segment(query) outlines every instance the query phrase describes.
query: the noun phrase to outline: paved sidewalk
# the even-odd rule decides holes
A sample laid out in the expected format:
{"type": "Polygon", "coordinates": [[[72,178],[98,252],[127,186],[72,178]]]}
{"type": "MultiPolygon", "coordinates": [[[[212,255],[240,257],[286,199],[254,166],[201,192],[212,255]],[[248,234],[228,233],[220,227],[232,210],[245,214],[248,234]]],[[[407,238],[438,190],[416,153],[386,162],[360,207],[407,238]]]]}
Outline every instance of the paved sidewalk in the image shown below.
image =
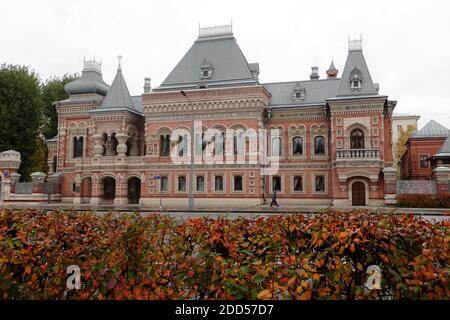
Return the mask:
{"type": "MultiPolygon", "coordinates": [[[[219,213],[219,212],[248,213],[319,213],[332,208],[336,210],[343,210],[347,211],[363,209],[370,212],[393,213],[410,213],[428,215],[439,215],[448,214],[450,217],[450,209],[426,208],[408,208],[386,207],[375,207],[369,206],[361,207],[343,206],[313,205],[302,206],[294,205],[280,205],[280,207],[272,208],[267,204],[258,206],[246,207],[196,207],[194,212],[206,212],[219,213]]],[[[0,203],[0,208],[20,209],[33,208],[48,210],[60,208],[65,209],[71,209],[79,211],[122,211],[131,212],[135,211],[150,212],[160,212],[159,207],[152,207],[136,205],[102,205],[92,206],[88,204],[83,204],[75,205],[68,203],[0,203]]],[[[172,206],[163,208],[163,212],[188,212],[187,207],[180,207],[172,206]]]]}

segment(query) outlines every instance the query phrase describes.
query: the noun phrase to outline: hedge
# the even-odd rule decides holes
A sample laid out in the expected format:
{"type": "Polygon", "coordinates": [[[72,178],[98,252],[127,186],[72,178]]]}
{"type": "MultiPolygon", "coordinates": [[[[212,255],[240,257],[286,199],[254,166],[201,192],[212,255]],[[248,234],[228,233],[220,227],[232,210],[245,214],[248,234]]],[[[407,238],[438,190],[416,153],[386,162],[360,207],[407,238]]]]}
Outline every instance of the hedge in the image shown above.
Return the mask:
{"type": "Polygon", "coordinates": [[[274,215],[267,218],[262,217],[229,219],[225,216],[217,218],[195,218],[182,221],[164,215],[116,214],[97,215],[92,213],[67,211],[44,212],[33,210],[1,210],[0,215],[0,298],[5,299],[303,299],[448,299],[450,295],[449,280],[450,271],[449,250],[450,235],[448,231],[450,223],[446,221],[434,224],[410,215],[370,214],[364,211],[342,212],[331,211],[318,215],[306,216],[299,214],[274,215]],[[66,272],[69,265],[78,265],[81,270],[81,290],[70,290],[65,286],[68,276],[66,272]],[[366,271],[370,265],[378,265],[382,272],[381,289],[369,289],[365,285],[369,275],[366,271]]]}
{"type": "Polygon", "coordinates": [[[450,208],[450,194],[440,194],[436,195],[428,194],[402,194],[397,197],[397,204],[399,207],[418,208],[450,208]]]}

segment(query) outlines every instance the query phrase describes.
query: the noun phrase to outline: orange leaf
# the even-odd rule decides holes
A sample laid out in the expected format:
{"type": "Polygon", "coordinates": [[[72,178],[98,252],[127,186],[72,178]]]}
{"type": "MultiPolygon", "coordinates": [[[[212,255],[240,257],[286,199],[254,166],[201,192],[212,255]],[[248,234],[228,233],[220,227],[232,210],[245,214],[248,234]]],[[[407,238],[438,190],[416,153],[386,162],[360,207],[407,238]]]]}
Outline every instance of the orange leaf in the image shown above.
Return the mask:
{"type": "Polygon", "coordinates": [[[312,292],[310,290],[306,290],[300,297],[300,300],[310,300],[312,295],[312,292]]]}
{"type": "Polygon", "coordinates": [[[257,297],[258,299],[267,300],[272,298],[272,296],[271,292],[267,289],[264,290],[258,293],[257,297]]]}

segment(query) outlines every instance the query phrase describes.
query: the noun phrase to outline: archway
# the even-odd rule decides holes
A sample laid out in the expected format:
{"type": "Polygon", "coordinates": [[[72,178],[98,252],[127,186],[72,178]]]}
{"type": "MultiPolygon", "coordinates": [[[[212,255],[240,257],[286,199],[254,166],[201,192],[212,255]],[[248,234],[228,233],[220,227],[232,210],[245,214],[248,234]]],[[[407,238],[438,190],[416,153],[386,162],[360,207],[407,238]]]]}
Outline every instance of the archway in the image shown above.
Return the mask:
{"type": "Polygon", "coordinates": [[[356,181],[351,184],[351,188],[352,204],[354,206],[363,206],[367,205],[366,200],[366,185],[361,181],[356,181]]]}
{"type": "Polygon", "coordinates": [[[91,177],[87,177],[82,180],[81,187],[81,199],[83,203],[90,203],[90,199],[92,195],[92,179],[91,177]]]}
{"type": "Polygon", "coordinates": [[[136,177],[132,177],[128,179],[128,203],[131,204],[138,204],[140,199],[141,193],[141,180],[136,177]]]}
{"type": "Polygon", "coordinates": [[[103,200],[114,200],[116,194],[116,190],[115,179],[111,177],[105,177],[103,180],[103,200]]]}

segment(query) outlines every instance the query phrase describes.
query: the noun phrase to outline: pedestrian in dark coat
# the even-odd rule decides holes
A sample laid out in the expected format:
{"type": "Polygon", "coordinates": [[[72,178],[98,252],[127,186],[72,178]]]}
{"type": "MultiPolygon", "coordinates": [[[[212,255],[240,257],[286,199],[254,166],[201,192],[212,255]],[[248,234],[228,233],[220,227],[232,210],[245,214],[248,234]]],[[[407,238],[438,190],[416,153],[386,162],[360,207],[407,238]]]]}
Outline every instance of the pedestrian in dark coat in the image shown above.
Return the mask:
{"type": "Polygon", "coordinates": [[[278,208],[279,206],[277,202],[277,194],[275,190],[272,195],[272,200],[270,204],[270,208],[271,207],[274,205],[276,205],[278,208]]]}

